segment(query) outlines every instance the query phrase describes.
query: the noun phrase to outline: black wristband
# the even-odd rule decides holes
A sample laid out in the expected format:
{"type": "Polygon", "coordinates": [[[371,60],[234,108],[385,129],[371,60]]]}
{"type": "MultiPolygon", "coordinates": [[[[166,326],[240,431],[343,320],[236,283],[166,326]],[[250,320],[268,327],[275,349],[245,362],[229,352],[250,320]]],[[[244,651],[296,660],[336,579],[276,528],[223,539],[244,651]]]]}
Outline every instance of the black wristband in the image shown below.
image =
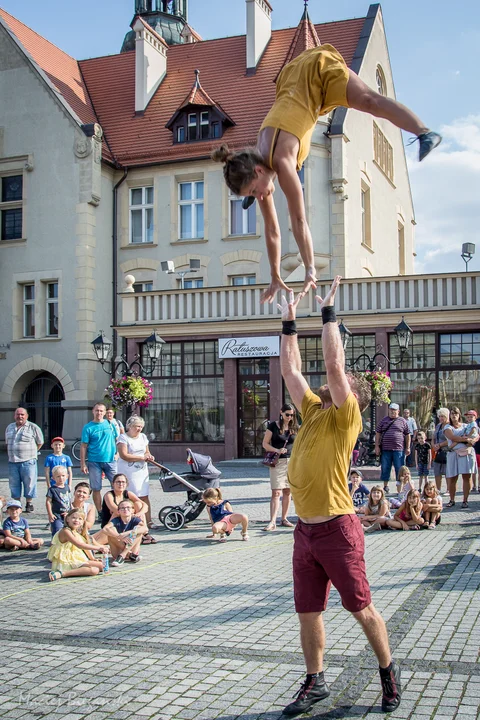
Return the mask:
{"type": "Polygon", "coordinates": [[[282,334],[285,335],[293,335],[297,334],[296,324],[296,320],[291,320],[289,321],[283,321],[282,324],[282,334]]]}
{"type": "Polygon", "coordinates": [[[329,322],[336,322],[336,317],[335,308],[332,306],[328,306],[321,309],[322,320],[323,324],[325,324],[329,322]]]}

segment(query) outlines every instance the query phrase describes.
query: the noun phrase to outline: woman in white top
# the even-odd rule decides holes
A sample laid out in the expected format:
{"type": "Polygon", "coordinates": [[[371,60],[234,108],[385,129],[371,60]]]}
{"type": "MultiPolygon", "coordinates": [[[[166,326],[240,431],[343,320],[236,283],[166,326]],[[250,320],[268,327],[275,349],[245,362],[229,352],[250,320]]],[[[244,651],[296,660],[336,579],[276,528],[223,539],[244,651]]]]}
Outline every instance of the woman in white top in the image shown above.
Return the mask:
{"type": "Polygon", "coordinates": [[[146,516],[148,527],[153,527],[149,497],[149,481],[148,460],[155,460],[149,451],[149,442],[147,436],[142,432],[145,422],[140,416],[132,415],[126,422],[126,432],[121,434],[117,439],[117,447],[119,458],[117,465],[118,473],[124,474],[128,480],[128,489],[137,495],[149,507],[146,516]]]}

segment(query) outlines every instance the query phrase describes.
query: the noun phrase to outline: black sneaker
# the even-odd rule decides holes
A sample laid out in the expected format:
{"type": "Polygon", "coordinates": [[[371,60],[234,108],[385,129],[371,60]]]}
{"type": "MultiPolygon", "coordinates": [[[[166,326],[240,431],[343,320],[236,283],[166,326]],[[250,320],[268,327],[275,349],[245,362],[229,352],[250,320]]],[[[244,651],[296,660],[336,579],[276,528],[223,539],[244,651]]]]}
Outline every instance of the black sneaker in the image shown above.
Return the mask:
{"type": "Polygon", "coordinates": [[[125,560],[123,556],[122,555],[118,555],[116,559],[111,563],[111,566],[116,567],[123,565],[125,562],[125,560]]]}
{"type": "Polygon", "coordinates": [[[35,512],[34,511],[34,507],[32,503],[27,502],[26,504],[25,511],[27,513],[35,512]]]}
{"type": "Polygon", "coordinates": [[[388,676],[384,677],[380,674],[383,695],[382,700],[382,712],[392,712],[400,705],[401,699],[401,673],[400,668],[396,663],[392,661],[392,668],[388,676]]]}
{"type": "Polygon", "coordinates": [[[306,712],[317,702],[328,697],[331,694],[323,678],[320,682],[317,677],[309,681],[306,679],[302,685],[295,701],[286,706],[283,711],[282,715],[292,717],[306,712]]]}
{"type": "Polygon", "coordinates": [[[140,562],[141,558],[142,557],[138,554],[130,553],[129,559],[131,563],[136,563],[140,562]]]}
{"type": "Polygon", "coordinates": [[[389,495],[390,491],[389,490],[389,486],[387,485],[388,486],[384,486],[383,488],[385,495],[389,495]]]}
{"type": "Polygon", "coordinates": [[[442,136],[437,133],[430,131],[431,132],[424,133],[418,136],[419,144],[419,161],[421,161],[436,147],[440,144],[442,140],[442,136]]]}

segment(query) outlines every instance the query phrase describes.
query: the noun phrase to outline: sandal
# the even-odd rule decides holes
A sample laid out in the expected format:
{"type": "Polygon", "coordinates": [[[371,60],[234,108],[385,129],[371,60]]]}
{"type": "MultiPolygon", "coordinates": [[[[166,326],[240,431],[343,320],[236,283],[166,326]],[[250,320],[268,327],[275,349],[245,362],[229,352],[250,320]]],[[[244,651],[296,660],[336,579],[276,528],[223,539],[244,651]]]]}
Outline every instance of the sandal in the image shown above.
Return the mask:
{"type": "Polygon", "coordinates": [[[420,526],[418,525],[412,525],[414,526],[410,526],[410,530],[414,531],[418,531],[420,530],[420,526]]]}
{"type": "Polygon", "coordinates": [[[30,544],[28,549],[34,551],[39,549],[40,548],[40,544],[35,542],[30,544]]]}
{"type": "Polygon", "coordinates": [[[220,536],[219,542],[221,543],[225,543],[227,542],[227,538],[224,534],[220,536]]]}
{"type": "Polygon", "coordinates": [[[431,523],[427,526],[429,530],[435,530],[436,528],[436,527],[435,523],[431,523]]]}
{"type": "Polygon", "coordinates": [[[156,544],[157,542],[157,540],[152,536],[148,533],[143,536],[141,545],[142,544],[156,544]]]}
{"type": "Polygon", "coordinates": [[[450,508],[455,506],[455,502],[450,500],[445,506],[445,507],[450,508]]]}
{"type": "Polygon", "coordinates": [[[54,581],[61,579],[63,577],[63,573],[62,572],[57,570],[58,571],[50,571],[49,574],[49,581],[53,582],[54,581]]]}
{"type": "Polygon", "coordinates": [[[461,507],[464,509],[469,508],[469,505],[467,501],[463,501],[461,507]]]}
{"type": "Polygon", "coordinates": [[[291,523],[288,519],[284,519],[283,521],[282,519],[281,525],[284,527],[295,527],[293,523],[291,523]]]}
{"type": "Polygon", "coordinates": [[[268,532],[275,531],[276,529],[276,524],[271,522],[267,525],[267,526],[263,528],[263,530],[268,532]]]}
{"type": "Polygon", "coordinates": [[[247,531],[243,532],[243,530],[241,533],[242,541],[249,541],[249,536],[247,531]]]}

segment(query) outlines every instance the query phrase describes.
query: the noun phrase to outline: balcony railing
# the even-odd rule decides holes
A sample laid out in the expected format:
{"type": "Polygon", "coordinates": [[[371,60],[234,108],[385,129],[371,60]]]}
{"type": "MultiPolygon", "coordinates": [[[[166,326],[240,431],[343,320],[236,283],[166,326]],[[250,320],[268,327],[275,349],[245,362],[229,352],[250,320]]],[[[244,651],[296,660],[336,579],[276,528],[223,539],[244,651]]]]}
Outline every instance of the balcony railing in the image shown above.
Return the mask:
{"type": "MultiPolygon", "coordinates": [[[[346,316],[350,314],[360,315],[364,314],[480,308],[480,273],[471,273],[420,275],[399,277],[350,279],[343,280],[338,292],[336,306],[337,312],[346,316]]],[[[182,290],[154,291],[140,293],[122,292],[122,325],[141,324],[190,323],[248,319],[260,319],[279,315],[276,302],[261,304],[260,298],[265,286],[220,287],[182,290]]],[[[299,315],[319,315],[314,292],[310,292],[302,301],[298,311],[299,315]]],[[[330,283],[321,283],[316,292],[323,296],[327,293],[330,283]]],[[[298,292],[301,288],[301,283],[293,283],[291,288],[298,292]]]]}

